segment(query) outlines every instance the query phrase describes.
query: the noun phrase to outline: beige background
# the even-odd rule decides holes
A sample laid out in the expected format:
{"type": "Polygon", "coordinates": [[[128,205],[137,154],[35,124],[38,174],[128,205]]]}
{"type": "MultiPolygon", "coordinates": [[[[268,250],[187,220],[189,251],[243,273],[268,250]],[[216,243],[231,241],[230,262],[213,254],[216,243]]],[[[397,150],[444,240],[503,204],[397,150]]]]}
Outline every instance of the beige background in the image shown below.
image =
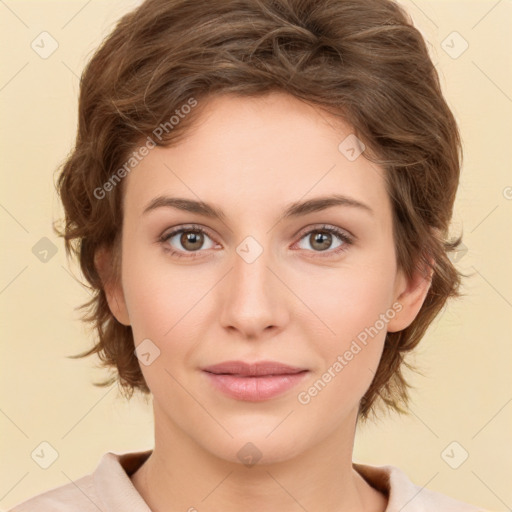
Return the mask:
{"type": "MultiPolygon", "coordinates": [[[[0,300],[2,325],[0,419],[1,441],[0,505],[4,510],[35,494],[66,483],[94,470],[104,451],[124,452],[152,448],[152,412],[139,397],[127,403],[117,396],[117,388],[97,389],[90,383],[104,375],[94,367],[96,359],[74,360],[65,358],[90,346],[90,338],[73,310],[89,296],[70,274],[79,275],[76,266],[68,267],[62,241],[53,234],[50,223],[62,214],[53,186],[54,171],[70,149],[75,136],[78,84],[82,67],[119,16],[137,4],[133,0],[28,1],[0,0],[2,54],[0,84],[1,132],[1,168],[0,217],[3,239],[1,255],[0,300]],[[47,469],[42,469],[30,455],[45,440],[58,452],[58,459],[47,469]],[[44,60],[30,46],[42,31],[48,31],[60,46],[44,60]],[[31,250],[45,236],[57,247],[57,253],[42,263],[31,250]]],[[[393,416],[361,430],[356,440],[354,460],[371,464],[392,464],[401,467],[415,483],[494,510],[509,510],[512,506],[512,459],[510,435],[512,428],[511,344],[512,274],[510,265],[512,216],[511,134],[512,130],[511,1],[456,1],[402,0],[430,44],[434,61],[440,70],[446,95],[461,125],[465,148],[465,161],[454,221],[454,231],[463,230],[467,253],[459,255],[458,266],[473,276],[466,280],[464,298],[450,305],[431,329],[414,357],[426,376],[413,376],[413,403],[410,417],[393,416]],[[454,465],[466,450],[470,457],[457,469],[452,469],[445,460],[454,465]],[[470,47],[457,58],[453,58],[463,49],[466,40],[470,47]],[[455,440],[456,447],[443,451],[455,440]]]]}

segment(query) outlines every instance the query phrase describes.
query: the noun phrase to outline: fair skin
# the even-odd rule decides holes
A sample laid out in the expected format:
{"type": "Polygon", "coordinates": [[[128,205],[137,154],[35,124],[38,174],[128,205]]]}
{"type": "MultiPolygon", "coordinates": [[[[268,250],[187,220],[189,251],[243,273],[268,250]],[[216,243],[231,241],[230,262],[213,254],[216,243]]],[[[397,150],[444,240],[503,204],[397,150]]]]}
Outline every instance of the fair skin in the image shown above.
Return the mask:
{"type": "MultiPolygon", "coordinates": [[[[156,444],[150,457],[130,478],[153,512],[240,510],[258,512],[265,510],[324,512],[382,512],[386,509],[387,497],[369,485],[352,467],[352,454],[359,403],[370,384],[382,354],[386,331],[401,331],[413,321],[425,298],[429,283],[419,275],[407,280],[396,266],[391,204],[385,187],[383,170],[362,156],[351,162],[337,148],[353,128],[288,95],[276,93],[258,98],[214,97],[195,128],[175,146],[153,149],[125,179],[121,280],[105,287],[110,307],[118,321],[132,327],[135,346],[149,338],[161,353],[149,366],[140,365],[153,399],[156,444]],[[247,361],[274,360],[309,370],[301,384],[277,397],[258,402],[241,400],[222,394],[210,384],[200,367],[234,359],[247,361]],[[397,302],[402,308],[372,340],[307,404],[299,403],[298,394],[310,388],[347,349],[360,332],[371,326],[397,302]],[[164,205],[143,213],[148,204],[160,195],[206,202],[225,212],[225,218],[218,219],[164,205]],[[335,194],[342,195],[366,206],[338,205],[297,216],[280,218],[289,204],[335,194]],[[158,240],[172,230],[192,224],[203,228],[208,232],[192,244],[181,232],[164,242],[158,240]],[[264,251],[250,264],[237,253],[237,247],[250,235],[264,251]],[[255,466],[245,466],[236,453],[250,441],[262,454],[255,466]],[[351,244],[321,229],[326,224],[353,238],[351,244]],[[165,248],[179,252],[183,257],[172,256],[165,248]],[[315,242],[322,232],[326,241],[315,242]]],[[[98,256],[98,266],[103,269],[109,259],[98,256]]]]}

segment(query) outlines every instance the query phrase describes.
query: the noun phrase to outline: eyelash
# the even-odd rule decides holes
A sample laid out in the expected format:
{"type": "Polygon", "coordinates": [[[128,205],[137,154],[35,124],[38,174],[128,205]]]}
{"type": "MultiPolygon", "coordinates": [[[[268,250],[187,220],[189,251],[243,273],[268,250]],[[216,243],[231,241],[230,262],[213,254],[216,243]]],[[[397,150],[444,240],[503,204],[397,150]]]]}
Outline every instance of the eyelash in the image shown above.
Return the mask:
{"type": "MultiPolygon", "coordinates": [[[[299,241],[312,233],[319,232],[324,232],[332,234],[338,237],[343,243],[337,248],[333,250],[319,251],[311,251],[319,253],[312,257],[329,257],[340,254],[347,250],[348,246],[353,245],[353,238],[340,229],[327,225],[323,225],[320,227],[315,227],[301,234],[299,241]]],[[[186,227],[181,227],[159,237],[159,242],[164,246],[164,250],[174,257],[179,257],[195,258],[199,257],[198,253],[204,252],[200,250],[192,252],[177,251],[170,248],[166,242],[178,233],[191,232],[196,232],[204,234],[211,238],[207,230],[198,225],[191,225],[186,227]]]]}

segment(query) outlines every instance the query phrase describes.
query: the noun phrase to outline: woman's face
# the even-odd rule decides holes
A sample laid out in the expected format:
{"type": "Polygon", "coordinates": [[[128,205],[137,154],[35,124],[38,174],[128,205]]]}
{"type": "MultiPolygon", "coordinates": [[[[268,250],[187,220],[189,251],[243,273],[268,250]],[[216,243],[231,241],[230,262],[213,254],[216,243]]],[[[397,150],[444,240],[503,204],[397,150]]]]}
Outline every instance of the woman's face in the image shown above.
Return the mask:
{"type": "Polygon", "coordinates": [[[408,284],[397,270],[392,232],[392,212],[382,170],[365,159],[346,125],[287,95],[275,93],[261,98],[215,97],[189,136],[173,148],[152,148],[126,178],[122,250],[122,287],[109,294],[109,303],[118,320],[132,327],[141,369],[153,396],[157,428],[178,429],[205,450],[223,459],[238,462],[248,453],[266,463],[289,459],[331,436],[348,434],[356,421],[358,405],[377,369],[387,330],[401,330],[414,316],[405,298],[408,284]],[[232,374],[216,377],[203,369],[228,361],[258,362],[275,361],[304,371],[292,377],[280,368],[261,369],[267,376],[246,376],[250,369],[233,366],[215,371],[232,374]],[[197,201],[207,205],[200,213],[197,201]],[[206,213],[221,212],[220,217],[206,213]]]}

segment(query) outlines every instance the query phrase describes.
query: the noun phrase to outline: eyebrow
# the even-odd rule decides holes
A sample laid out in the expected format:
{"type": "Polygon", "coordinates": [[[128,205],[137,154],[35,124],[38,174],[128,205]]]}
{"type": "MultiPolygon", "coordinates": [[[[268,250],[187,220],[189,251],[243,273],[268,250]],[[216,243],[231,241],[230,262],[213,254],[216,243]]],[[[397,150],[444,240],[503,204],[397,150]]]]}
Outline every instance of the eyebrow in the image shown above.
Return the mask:
{"type": "MultiPolygon", "coordinates": [[[[292,217],[298,217],[306,215],[310,213],[321,211],[336,206],[342,206],[356,208],[373,215],[374,211],[367,205],[355,199],[339,194],[329,195],[315,198],[301,202],[295,202],[288,205],[279,220],[281,220],[292,217]]],[[[225,220],[227,215],[219,208],[205,202],[182,198],[163,196],[157,196],[144,208],[143,215],[159,208],[175,208],[180,210],[198,214],[212,219],[225,220]]]]}

